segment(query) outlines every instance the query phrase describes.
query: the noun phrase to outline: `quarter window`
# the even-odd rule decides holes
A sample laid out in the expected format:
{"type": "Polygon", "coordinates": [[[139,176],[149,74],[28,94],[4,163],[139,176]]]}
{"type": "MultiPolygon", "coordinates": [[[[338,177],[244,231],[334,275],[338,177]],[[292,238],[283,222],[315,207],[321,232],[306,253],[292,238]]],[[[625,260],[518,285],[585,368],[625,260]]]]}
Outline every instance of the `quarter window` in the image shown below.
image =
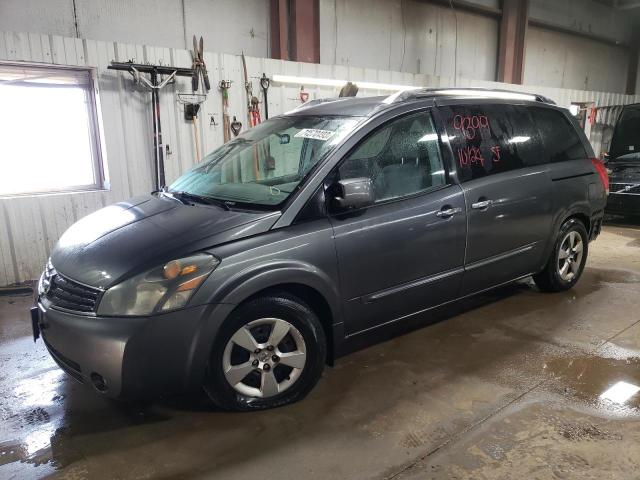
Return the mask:
{"type": "Polygon", "coordinates": [[[531,107],[530,112],[537,127],[541,134],[546,152],[548,157],[551,162],[557,162],[588,158],[588,155],[576,130],[567,117],[559,111],[549,108],[535,107],[531,107]]]}
{"type": "Polygon", "coordinates": [[[370,178],[373,182],[376,201],[378,202],[410,195],[446,184],[446,177],[440,153],[438,137],[430,113],[420,112],[391,121],[373,133],[351,153],[341,165],[338,172],[340,179],[370,178]]]}
{"type": "Polygon", "coordinates": [[[95,96],[91,69],[38,66],[18,64],[0,64],[0,130],[2,137],[0,144],[0,195],[10,195],[57,191],[95,189],[104,187],[104,170],[102,165],[95,96]]]}

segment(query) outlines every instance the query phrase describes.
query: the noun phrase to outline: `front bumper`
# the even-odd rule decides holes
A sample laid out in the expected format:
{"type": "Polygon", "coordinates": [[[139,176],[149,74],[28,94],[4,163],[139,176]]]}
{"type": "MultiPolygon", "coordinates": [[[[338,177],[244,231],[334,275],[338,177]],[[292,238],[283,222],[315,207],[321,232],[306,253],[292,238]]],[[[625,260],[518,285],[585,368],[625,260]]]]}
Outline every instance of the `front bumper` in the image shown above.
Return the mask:
{"type": "Polygon", "coordinates": [[[37,302],[40,312],[38,324],[41,336],[50,354],[62,369],[72,377],[82,383],[93,387],[102,394],[115,398],[136,398],[191,389],[201,385],[212,342],[219,324],[229,310],[225,305],[204,305],[150,317],[103,317],[75,314],[44,306],[42,302],[37,302]],[[96,379],[104,382],[104,389],[100,384],[96,379]]]}

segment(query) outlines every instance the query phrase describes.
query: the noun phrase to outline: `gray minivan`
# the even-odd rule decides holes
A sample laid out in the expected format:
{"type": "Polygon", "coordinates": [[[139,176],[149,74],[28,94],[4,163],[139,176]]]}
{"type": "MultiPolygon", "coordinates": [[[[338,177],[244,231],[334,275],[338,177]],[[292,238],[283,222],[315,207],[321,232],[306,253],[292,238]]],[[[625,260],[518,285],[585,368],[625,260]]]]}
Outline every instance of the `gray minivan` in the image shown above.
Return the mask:
{"type": "Polygon", "coordinates": [[[338,99],[315,102],[261,124],[219,148],[165,189],[100,209],[71,226],[58,241],[38,285],[37,304],[31,311],[35,338],[41,335],[53,359],[71,376],[109,397],[127,397],[205,388],[213,403],[225,409],[250,410],[288,404],[305,396],[320,378],[324,365],[352,350],[362,339],[460,299],[531,275],[542,291],[564,291],[577,283],[586,262],[589,241],[598,235],[606,201],[607,175],[570,113],[541,96],[489,90],[424,90],[402,92],[388,97],[338,99]]]}

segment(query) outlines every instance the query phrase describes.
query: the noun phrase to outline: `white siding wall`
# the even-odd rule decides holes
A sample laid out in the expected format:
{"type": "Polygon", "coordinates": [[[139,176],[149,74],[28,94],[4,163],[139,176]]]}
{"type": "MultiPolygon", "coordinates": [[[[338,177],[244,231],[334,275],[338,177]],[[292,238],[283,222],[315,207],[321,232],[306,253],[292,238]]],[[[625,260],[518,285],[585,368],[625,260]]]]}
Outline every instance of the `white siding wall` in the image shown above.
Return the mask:
{"type": "Polygon", "coordinates": [[[525,59],[524,84],[557,86],[563,88],[581,89],[585,90],[596,89],[603,89],[616,92],[625,92],[626,88],[629,60],[628,53],[626,49],[579,37],[538,28],[530,27],[527,34],[527,42],[525,59]]]}
{"type": "Polygon", "coordinates": [[[594,34],[610,40],[624,43],[630,41],[633,24],[633,19],[628,10],[617,10],[601,2],[594,0],[530,0],[529,17],[535,19],[540,20],[557,26],[575,30],[588,34],[594,34]]]}
{"type": "MultiPolygon", "coordinates": [[[[0,32],[0,60],[29,61],[94,67],[97,71],[100,102],[106,147],[105,156],[110,174],[111,189],[107,191],[6,198],[0,198],[0,286],[37,278],[52,247],[64,230],[81,217],[108,204],[152,190],[152,159],[149,93],[133,85],[129,74],[111,71],[106,68],[111,60],[125,61],[134,57],[138,61],[188,66],[192,63],[187,50],[35,34],[0,32]]],[[[249,76],[281,74],[422,86],[452,86],[452,79],[448,77],[341,66],[307,64],[248,57],[249,76]]],[[[166,160],[167,181],[170,182],[195,162],[192,124],[184,121],[182,107],[176,101],[175,92],[190,92],[189,79],[180,79],[161,92],[163,139],[173,152],[166,160]]],[[[548,87],[525,87],[461,78],[457,82],[458,86],[477,86],[535,91],[556,100],[560,105],[568,106],[571,101],[592,101],[599,105],[611,105],[639,101],[638,97],[610,93],[570,90],[548,87]]],[[[245,123],[246,111],[240,57],[206,52],[205,57],[213,86],[223,78],[233,80],[230,96],[230,113],[245,123]]],[[[209,151],[222,143],[222,129],[210,125],[210,115],[221,121],[221,98],[218,90],[212,90],[201,111],[198,133],[202,150],[209,151]]],[[[274,85],[269,92],[269,111],[273,116],[297,107],[299,86],[274,85]]],[[[306,86],[310,99],[337,96],[337,89],[306,86]]],[[[385,94],[377,91],[360,91],[359,96],[385,94]]],[[[13,159],[0,158],[0,173],[3,163],[13,159]]]]}
{"type": "MultiPolygon", "coordinates": [[[[499,26],[498,20],[416,0],[320,0],[321,63],[448,76],[457,76],[484,80],[495,80],[499,26]]],[[[219,52],[269,57],[269,0],[0,0],[0,31],[7,30],[85,38],[177,48],[190,48],[192,34],[203,35],[207,49],[219,52]]],[[[526,83],[559,87],[624,92],[627,66],[625,50],[571,35],[532,28],[527,42],[526,83]]],[[[614,9],[594,0],[530,0],[530,18],[557,26],[603,37],[612,41],[629,42],[633,22],[629,12],[614,9]]],[[[499,9],[501,0],[470,0],[470,2],[499,9]]]]}
{"type": "MultiPolygon", "coordinates": [[[[320,0],[321,62],[453,77],[455,71],[458,76],[483,80],[495,80],[497,76],[497,56],[499,32],[499,21],[483,16],[415,0],[320,0]]],[[[586,89],[625,92],[628,54],[626,49],[574,35],[533,27],[528,32],[525,56],[525,83],[565,88],[586,89]]],[[[530,0],[530,18],[562,28],[599,36],[613,42],[629,43],[632,21],[628,12],[620,11],[591,0],[530,0]]],[[[499,7],[499,2],[476,2],[491,7],[499,7]]]]}
{"type": "Polygon", "coordinates": [[[190,48],[193,34],[204,35],[205,45],[216,51],[237,54],[243,51],[248,55],[266,57],[269,53],[269,0],[0,0],[0,30],[21,31],[110,41],[115,38],[122,42],[157,45],[178,48],[190,48]]]}
{"type": "Polygon", "coordinates": [[[496,63],[499,25],[497,20],[459,11],[455,13],[449,8],[406,0],[320,0],[321,62],[329,64],[363,66],[380,69],[437,75],[469,77],[484,80],[494,80],[496,76],[496,63]]]}

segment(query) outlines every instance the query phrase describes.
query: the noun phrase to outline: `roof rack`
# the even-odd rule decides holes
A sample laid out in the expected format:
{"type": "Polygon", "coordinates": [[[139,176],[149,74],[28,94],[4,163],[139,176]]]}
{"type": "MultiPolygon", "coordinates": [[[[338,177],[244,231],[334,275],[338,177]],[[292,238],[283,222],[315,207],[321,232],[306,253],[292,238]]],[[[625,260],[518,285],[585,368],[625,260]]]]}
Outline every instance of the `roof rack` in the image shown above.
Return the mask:
{"type": "Polygon", "coordinates": [[[423,98],[442,96],[454,96],[475,97],[533,101],[555,105],[554,101],[540,94],[533,94],[508,90],[471,87],[457,87],[453,88],[422,88],[405,90],[394,94],[388,97],[384,103],[394,103],[423,98]]]}

